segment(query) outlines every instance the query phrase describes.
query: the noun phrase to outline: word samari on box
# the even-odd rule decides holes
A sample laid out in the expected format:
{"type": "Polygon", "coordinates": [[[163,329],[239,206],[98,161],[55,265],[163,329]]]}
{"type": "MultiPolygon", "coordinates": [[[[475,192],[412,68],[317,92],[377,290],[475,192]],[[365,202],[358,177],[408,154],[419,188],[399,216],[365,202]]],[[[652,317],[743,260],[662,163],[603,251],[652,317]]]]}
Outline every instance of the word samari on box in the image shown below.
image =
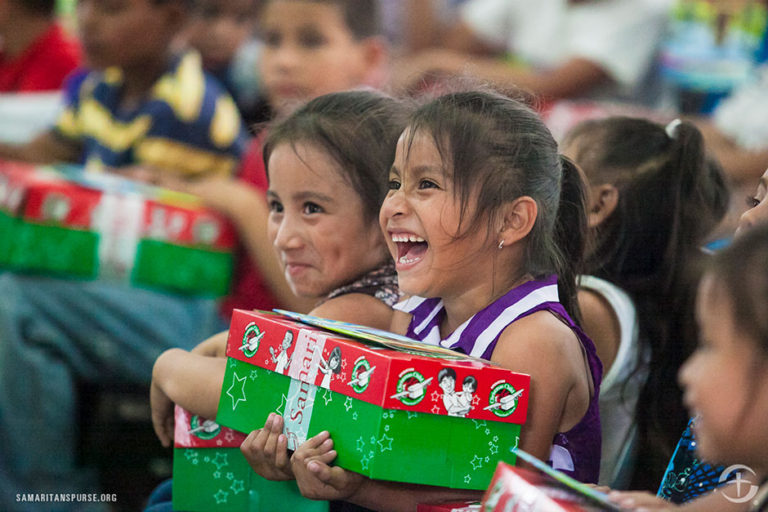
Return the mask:
{"type": "Polygon", "coordinates": [[[338,455],[335,465],[378,479],[471,489],[486,489],[498,461],[515,462],[508,449],[518,444],[521,426],[526,418],[530,377],[439,347],[434,347],[378,330],[286,312],[279,314],[236,310],[233,315],[227,347],[228,362],[216,421],[244,433],[263,426],[271,411],[283,415],[289,449],[295,449],[309,437],[328,429],[338,455]]]}

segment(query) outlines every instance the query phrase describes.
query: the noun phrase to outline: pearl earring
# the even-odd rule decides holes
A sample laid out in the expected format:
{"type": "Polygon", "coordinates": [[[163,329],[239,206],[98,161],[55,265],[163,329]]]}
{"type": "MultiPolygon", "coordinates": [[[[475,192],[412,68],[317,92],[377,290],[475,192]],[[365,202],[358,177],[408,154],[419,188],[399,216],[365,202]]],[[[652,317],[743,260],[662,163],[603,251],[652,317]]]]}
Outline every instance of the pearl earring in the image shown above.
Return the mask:
{"type": "Polygon", "coordinates": [[[498,245],[498,249],[500,250],[503,249],[504,244],[504,240],[500,240],[498,245]]]}

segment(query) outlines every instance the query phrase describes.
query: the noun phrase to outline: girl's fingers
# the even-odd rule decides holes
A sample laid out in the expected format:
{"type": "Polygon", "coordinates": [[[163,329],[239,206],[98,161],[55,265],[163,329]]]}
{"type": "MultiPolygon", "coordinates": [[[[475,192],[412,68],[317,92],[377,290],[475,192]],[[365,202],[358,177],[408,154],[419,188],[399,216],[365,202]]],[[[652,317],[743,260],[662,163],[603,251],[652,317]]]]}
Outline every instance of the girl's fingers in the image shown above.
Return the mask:
{"type": "Polygon", "coordinates": [[[289,465],[289,455],[287,451],[287,437],[282,433],[277,436],[277,445],[275,459],[275,464],[280,468],[284,468],[289,465]]]}
{"type": "Polygon", "coordinates": [[[330,438],[330,435],[328,431],[322,431],[313,437],[307,440],[302,446],[311,449],[315,449],[322,445],[326,440],[330,438]]]}
{"type": "Polygon", "coordinates": [[[337,452],[334,450],[329,450],[327,452],[315,455],[311,460],[315,460],[320,461],[326,464],[330,464],[337,456],[337,452]]]}

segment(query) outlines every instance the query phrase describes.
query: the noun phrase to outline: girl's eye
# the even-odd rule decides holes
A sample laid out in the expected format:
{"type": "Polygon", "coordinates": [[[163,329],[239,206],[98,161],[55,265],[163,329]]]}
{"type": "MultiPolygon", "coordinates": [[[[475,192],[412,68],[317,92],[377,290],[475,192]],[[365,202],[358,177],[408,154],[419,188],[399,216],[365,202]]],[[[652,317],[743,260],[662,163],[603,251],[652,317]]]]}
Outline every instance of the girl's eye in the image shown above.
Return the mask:
{"type": "Polygon", "coordinates": [[[388,181],[388,189],[391,190],[399,190],[401,186],[400,182],[396,180],[393,179],[388,181]]]}
{"type": "Polygon", "coordinates": [[[304,204],[303,209],[303,213],[309,215],[313,214],[322,213],[323,211],[322,207],[314,203],[309,202],[304,204]]]}
{"type": "Polygon", "coordinates": [[[268,201],[268,205],[270,212],[277,213],[282,213],[283,211],[283,206],[279,201],[273,200],[268,201]]]}
{"type": "Polygon", "coordinates": [[[301,45],[307,48],[316,48],[321,46],[326,43],[326,38],[321,34],[317,32],[312,31],[308,32],[300,33],[299,40],[301,45]]]}
{"type": "Polygon", "coordinates": [[[747,206],[750,208],[754,208],[758,206],[759,205],[761,201],[756,197],[748,196],[746,199],[747,206]]]}
{"type": "Polygon", "coordinates": [[[282,39],[280,33],[276,31],[268,31],[263,35],[263,40],[266,46],[274,48],[280,45],[282,39]]]}
{"type": "Polygon", "coordinates": [[[419,189],[439,188],[437,184],[430,180],[424,179],[419,182],[419,189]]]}

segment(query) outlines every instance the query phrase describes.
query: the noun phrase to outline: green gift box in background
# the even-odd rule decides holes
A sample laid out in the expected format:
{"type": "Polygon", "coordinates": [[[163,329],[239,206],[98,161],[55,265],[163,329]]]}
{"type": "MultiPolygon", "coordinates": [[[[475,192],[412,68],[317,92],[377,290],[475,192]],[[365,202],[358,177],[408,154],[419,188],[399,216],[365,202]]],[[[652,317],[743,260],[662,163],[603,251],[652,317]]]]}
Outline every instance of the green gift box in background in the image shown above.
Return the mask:
{"type": "Polygon", "coordinates": [[[368,344],[275,314],[235,310],[230,328],[227,350],[228,361],[217,417],[219,423],[243,432],[262,427],[271,411],[283,415],[289,450],[323,430],[329,430],[338,456],[334,464],[376,479],[471,489],[486,489],[498,461],[515,462],[508,449],[518,444],[520,429],[526,418],[530,377],[458,353],[360,327],[297,315],[305,321],[317,322],[373,343],[368,344]]]}
{"type": "Polygon", "coordinates": [[[207,296],[221,296],[228,293],[233,265],[233,253],[236,243],[235,231],[221,215],[204,208],[196,198],[109,175],[88,175],[76,166],[40,167],[0,161],[0,265],[15,271],[41,273],[87,279],[104,279],[129,282],[136,286],[149,287],[177,293],[207,296]]]}
{"type": "Polygon", "coordinates": [[[176,406],[173,467],[173,509],[194,512],[271,512],[277,510],[296,512],[328,512],[328,502],[308,500],[301,495],[294,481],[268,481],[253,472],[239,448],[246,435],[191,414],[176,406]]]}

